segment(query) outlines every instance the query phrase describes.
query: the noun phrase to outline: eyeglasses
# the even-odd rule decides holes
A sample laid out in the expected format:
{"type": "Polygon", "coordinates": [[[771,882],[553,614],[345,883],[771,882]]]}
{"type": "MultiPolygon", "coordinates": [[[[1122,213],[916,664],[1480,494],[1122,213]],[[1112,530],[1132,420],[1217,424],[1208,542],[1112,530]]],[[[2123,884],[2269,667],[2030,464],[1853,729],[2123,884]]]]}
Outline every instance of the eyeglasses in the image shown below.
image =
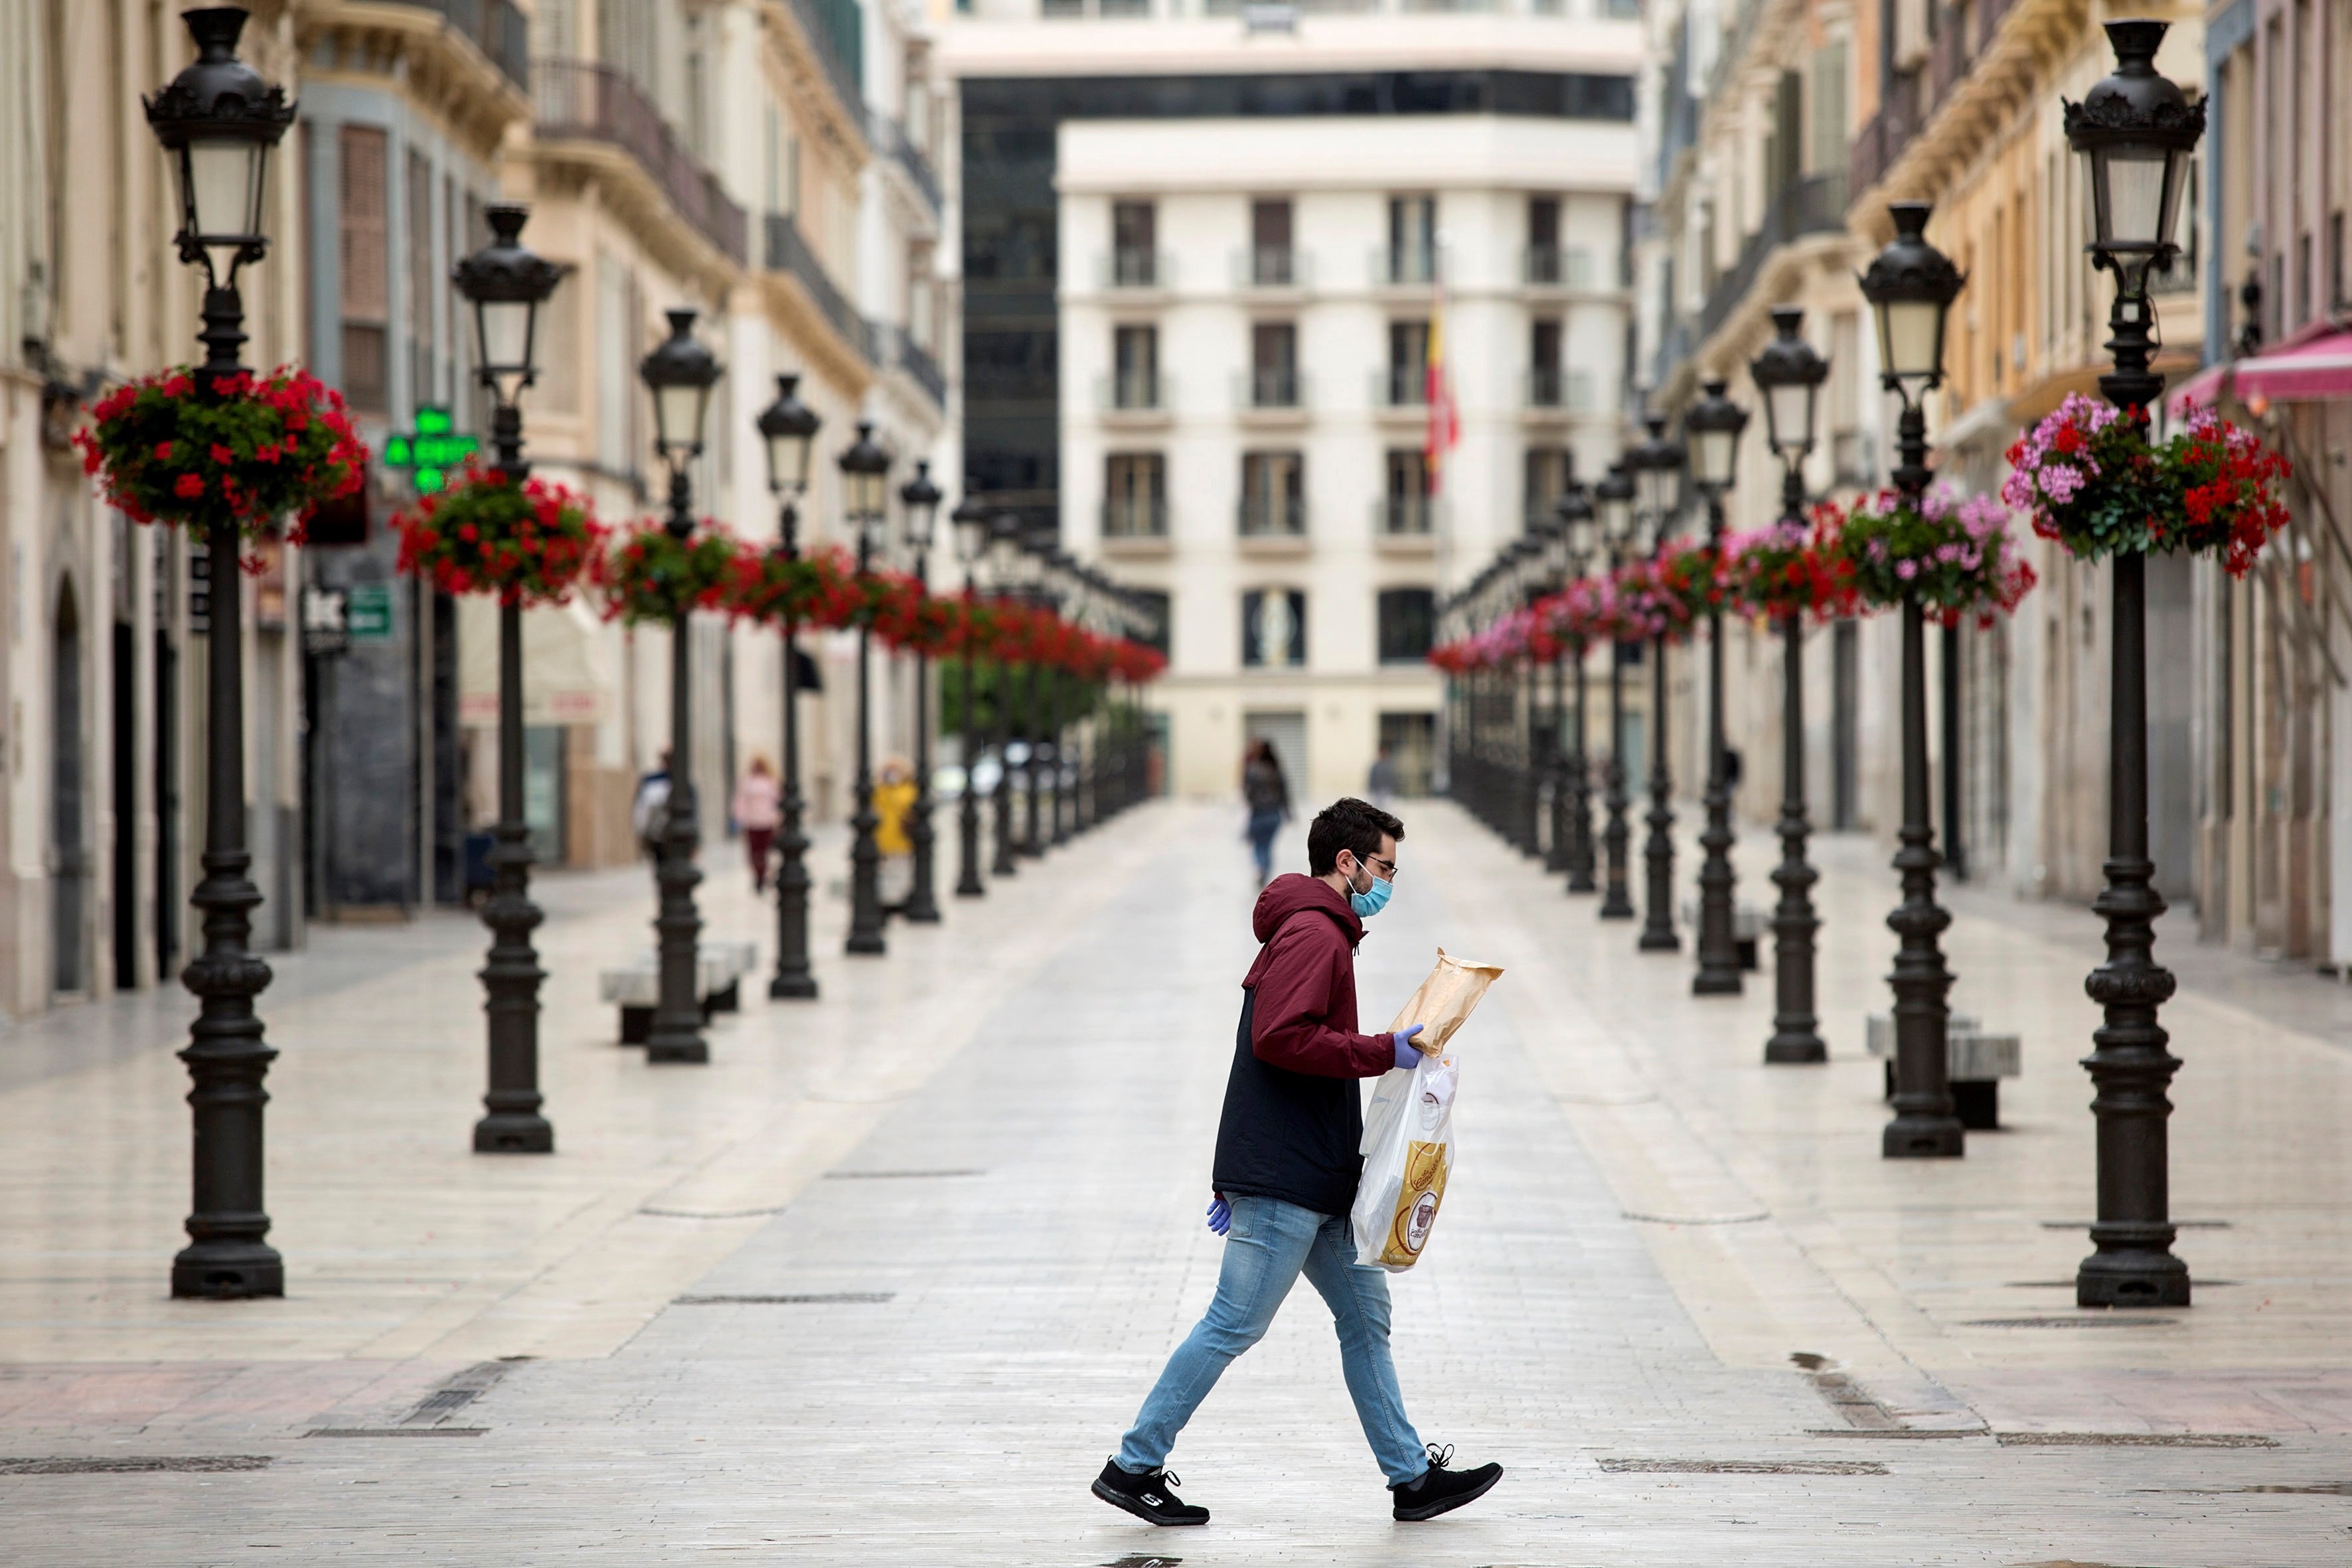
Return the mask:
{"type": "Polygon", "coordinates": [[[1364,864],[1381,873],[1382,880],[1393,881],[1398,874],[1398,868],[1394,861],[1387,860],[1376,855],[1365,858],[1364,864]],[[1385,868],[1384,872],[1380,869],[1385,868]]]}

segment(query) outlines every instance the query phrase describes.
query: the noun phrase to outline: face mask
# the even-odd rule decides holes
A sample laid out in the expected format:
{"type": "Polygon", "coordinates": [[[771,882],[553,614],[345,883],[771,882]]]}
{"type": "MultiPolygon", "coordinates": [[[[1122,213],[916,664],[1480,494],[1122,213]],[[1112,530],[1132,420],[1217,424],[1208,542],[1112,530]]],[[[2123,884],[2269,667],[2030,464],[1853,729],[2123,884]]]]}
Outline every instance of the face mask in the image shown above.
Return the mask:
{"type": "Polygon", "coordinates": [[[1392,893],[1392,884],[1375,876],[1371,881],[1370,890],[1367,892],[1355,891],[1350,880],[1349,902],[1351,910],[1361,919],[1375,915],[1386,906],[1392,893]]]}

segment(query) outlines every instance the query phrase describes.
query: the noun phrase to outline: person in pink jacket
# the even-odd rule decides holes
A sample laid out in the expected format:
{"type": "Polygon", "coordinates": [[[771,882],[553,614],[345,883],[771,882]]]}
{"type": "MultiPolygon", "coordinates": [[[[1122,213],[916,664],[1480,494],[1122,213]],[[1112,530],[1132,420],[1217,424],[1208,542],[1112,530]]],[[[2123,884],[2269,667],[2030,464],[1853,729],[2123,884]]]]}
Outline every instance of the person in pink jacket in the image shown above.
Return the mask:
{"type": "Polygon", "coordinates": [[[735,791],[730,814],[743,833],[756,891],[765,891],[768,862],[780,818],[778,783],[764,755],[755,754],[735,791]]]}

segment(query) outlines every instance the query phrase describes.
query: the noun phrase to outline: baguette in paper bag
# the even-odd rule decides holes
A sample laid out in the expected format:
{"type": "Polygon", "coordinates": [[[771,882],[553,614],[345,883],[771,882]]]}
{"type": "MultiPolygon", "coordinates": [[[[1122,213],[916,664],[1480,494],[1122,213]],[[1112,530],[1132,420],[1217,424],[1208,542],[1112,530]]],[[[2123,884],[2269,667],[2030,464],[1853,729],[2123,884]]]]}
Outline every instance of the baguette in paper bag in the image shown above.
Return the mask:
{"type": "Polygon", "coordinates": [[[1366,1158],[1350,1218],[1359,1263],[1397,1272],[1416,1264],[1434,1226],[1452,1168],[1451,1114],[1457,1079],[1456,1063],[1443,1048],[1469,1016],[1488,985],[1503,972],[1498,966],[1455,960],[1441,950],[1435,969],[1400,1012],[1391,1031],[1421,1023],[1423,1054],[1411,1070],[1396,1069],[1382,1077],[1368,1109],[1360,1152],[1366,1158]]]}
{"type": "Polygon", "coordinates": [[[1459,960],[1440,948],[1436,966],[1399,1012],[1390,1027],[1391,1034],[1420,1023],[1423,1031],[1412,1041],[1425,1055],[1442,1054],[1445,1046],[1469,1016],[1491,983],[1504,973],[1501,966],[1459,960]]]}

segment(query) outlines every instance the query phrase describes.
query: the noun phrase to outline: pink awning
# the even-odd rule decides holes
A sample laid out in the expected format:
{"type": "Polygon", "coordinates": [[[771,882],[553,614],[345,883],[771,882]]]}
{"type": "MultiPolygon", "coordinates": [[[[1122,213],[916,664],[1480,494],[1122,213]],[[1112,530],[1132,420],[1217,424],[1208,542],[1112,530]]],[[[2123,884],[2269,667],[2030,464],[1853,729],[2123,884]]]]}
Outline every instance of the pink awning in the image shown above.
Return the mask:
{"type": "Polygon", "coordinates": [[[2243,402],[2261,397],[2275,403],[2352,397],[2352,331],[2328,330],[2306,341],[2258,356],[2208,367],[2176,388],[2167,400],[2168,410],[2177,419],[2215,401],[2225,374],[2231,376],[2235,395],[2243,402]]]}

